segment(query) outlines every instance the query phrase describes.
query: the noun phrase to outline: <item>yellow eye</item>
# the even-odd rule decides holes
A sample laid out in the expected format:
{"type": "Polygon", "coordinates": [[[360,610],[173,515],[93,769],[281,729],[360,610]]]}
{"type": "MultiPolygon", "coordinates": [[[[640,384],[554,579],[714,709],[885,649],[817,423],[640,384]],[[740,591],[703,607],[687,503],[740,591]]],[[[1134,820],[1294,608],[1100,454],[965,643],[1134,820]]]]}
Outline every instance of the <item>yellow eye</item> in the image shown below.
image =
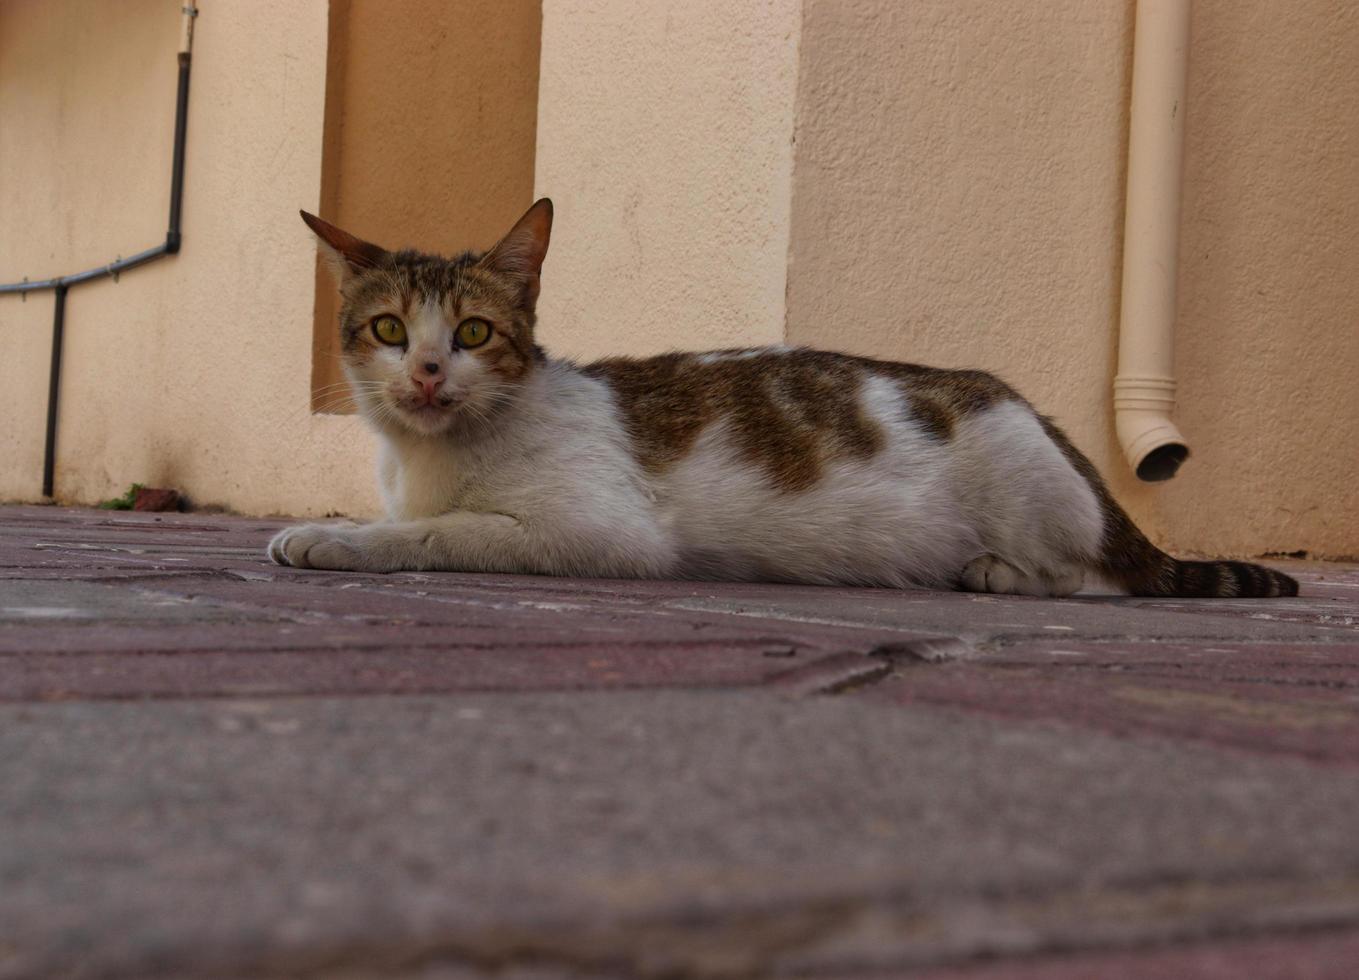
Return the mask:
{"type": "Polygon", "coordinates": [[[484,344],[489,338],[491,334],[491,326],[487,321],[476,318],[470,318],[460,323],[455,333],[455,340],[460,348],[473,348],[484,344]]]}
{"type": "Polygon", "coordinates": [[[406,331],[404,325],[395,317],[388,315],[383,315],[373,321],[372,328],[375,335],[382,342],[389,345],[397,345],[406,343],[406,331]]]}

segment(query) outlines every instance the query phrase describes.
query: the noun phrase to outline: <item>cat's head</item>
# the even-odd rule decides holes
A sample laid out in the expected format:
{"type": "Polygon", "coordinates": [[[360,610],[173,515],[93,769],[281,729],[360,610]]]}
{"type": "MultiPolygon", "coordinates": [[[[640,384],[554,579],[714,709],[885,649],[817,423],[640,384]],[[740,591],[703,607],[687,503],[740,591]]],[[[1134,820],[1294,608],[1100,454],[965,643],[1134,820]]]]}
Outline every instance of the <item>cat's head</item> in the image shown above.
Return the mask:
{"type": "Polygon", "coordinates": [[[342,303],[339,316],[344,367],[363,412],[383,426],[396,425],[418,434],[433,435],[484,424],[510,403],[543,358],[533,336],[541,266],[548,246],[552,217],[552,202],[543,198],[533,205],[498,244],[484,254],[467,253],[452,259],[411,251],[392,252],[360,239],[304,211],[301,216],[320,239],[322,249],[339,280],[342,303]]]}

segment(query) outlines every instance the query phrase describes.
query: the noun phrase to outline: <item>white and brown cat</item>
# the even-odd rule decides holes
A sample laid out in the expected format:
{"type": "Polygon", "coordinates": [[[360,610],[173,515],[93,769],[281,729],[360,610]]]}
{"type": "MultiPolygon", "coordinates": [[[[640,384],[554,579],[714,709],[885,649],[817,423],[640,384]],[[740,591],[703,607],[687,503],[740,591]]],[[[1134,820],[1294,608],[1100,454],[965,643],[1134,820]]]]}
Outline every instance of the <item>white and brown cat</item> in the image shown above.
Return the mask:
{"type": "Polygon", "coordinates": [[[1151,544],[1112,498],[1094,468],[1057,427],[1000,380],[984,372],[943,370],[804,349],[769,348],[612,359],[582,366],[549,357],[534,341],[535,308],[552,219],[551,203],[540,199],[490,252],[448,259],[412,251],[389,252],[303,212],[340,277],[343,365],[359,407],[381,440],[380,481],[389,520],[366,525],[307,524],[283,530],[268,546],[274,561],[299,567],[361,571],[439,570],[609,577],[686,578],[966,589],[986,592],[1069,596],[1091,576],[1140,596],[1295,596],[1295,580],[1254,563],[1174,560],[1151,544]]]}

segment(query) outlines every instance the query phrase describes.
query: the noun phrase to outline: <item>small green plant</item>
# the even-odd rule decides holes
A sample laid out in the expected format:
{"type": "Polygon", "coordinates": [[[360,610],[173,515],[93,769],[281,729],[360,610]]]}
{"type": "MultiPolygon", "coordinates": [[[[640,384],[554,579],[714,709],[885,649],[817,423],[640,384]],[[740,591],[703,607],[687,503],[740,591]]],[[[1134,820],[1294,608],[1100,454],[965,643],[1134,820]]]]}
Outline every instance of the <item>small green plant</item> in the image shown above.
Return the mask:
{"type": "Polygon", "coordinates": [[[133,483],[130,487],[122,496],[101,502],[98,507],[102,509],[115,510],[133,510],[137,493],[144,486],[140,483],[133,483]]]}

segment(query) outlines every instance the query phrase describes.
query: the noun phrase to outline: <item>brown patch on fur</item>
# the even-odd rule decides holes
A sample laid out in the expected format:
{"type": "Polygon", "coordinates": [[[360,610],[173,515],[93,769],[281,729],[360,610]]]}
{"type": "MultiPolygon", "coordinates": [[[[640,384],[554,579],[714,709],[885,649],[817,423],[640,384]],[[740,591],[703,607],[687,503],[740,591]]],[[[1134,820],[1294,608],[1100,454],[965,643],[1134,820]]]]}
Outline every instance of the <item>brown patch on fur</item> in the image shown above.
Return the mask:
{"type": "Polygon", "coordinates": [[[827,463],[840,459],[869,459],[883,448],[883,435],[876,423],[864,415],[859,398],[866,377],[883,376],[898,383],[915,419],[933,439],[949,440],[958,418],[1000,401],[1019,397],[1006,384],[983,372],[940,370],[827,352],[800,350],[716,351],[726,359],[705,362],[698,354],[674,353],[642,360],[615,358],[585,366],[584,373],[605,380],[613,390],[643,467],[659,472],[683,457],[706,426],[724,421],[741,456],[764,470],[774,486],[789,493],[808,489],[819,480],[827,463]]]}
{"type": "Polygon", "coordinates": [[[1151,543],[1112,496],[1092,463],[1074,447],[1065,434],[1051,419],[1040,415],[1039,419],[1045,431],[1095,493],[1104,516],[1104,534],[1096,569],[1135,595],[1178,597],[1235,597],[1248,598],[1298,595],[1298,582],[1289,576],[1257,564],[1233,561],[1186,561],[1173,558],[1151,543]]]}
{"type": "Polygon", "coordinates": [[[659,472],[684,456],[707,425],[724,422],[740,455],[765,471],[773,486],[790,493],[813,487],[827,462],[847,458],[868,459],[882,448],[883,438],[878,426],[864,416],[857,400],[861,374],[850,364],[771,353],[704,363],[698,355],[677,353],[642,360],[610,359],[584,367],[584,373],[605,380],[613,390],[643,467],[659,472]]]}
{"type": "Polygon", "coordinates": [[[927,429],[942,434],[943,438],[951,437],[953,428],[960,419],[1002,402],[1015,401],[1027,404],[1015,390],[998,378],[984,371],[940,369],[905,363],[881,362],[863,358],[855,358],[869,369],[895,378],[920,416],[927,429]]]}
{"type": "Polygon", "coordinates": [[[864,374],[884,377],[894,380],[908,401],[916,420],[932,436],[941,440],[951,439],[955,425],[960,419],[1004,401],[1017,401],[1027,404],[1016,391],[1000,379],[984,371],[943,369],[907,363],[882,361],[871,358],[825,351],[797,349],[772,353],[768,356],[796,358],[801,363],[819,365],[828,370],[856,369],[864,374]]]}
{"type": "Polygon", "coordinates": [[[956,416],[946,405],[927,396],[908,390],[904,392],[914,417],[929,435],[939,441],[946,441],[952,438],[956,416]]]}

